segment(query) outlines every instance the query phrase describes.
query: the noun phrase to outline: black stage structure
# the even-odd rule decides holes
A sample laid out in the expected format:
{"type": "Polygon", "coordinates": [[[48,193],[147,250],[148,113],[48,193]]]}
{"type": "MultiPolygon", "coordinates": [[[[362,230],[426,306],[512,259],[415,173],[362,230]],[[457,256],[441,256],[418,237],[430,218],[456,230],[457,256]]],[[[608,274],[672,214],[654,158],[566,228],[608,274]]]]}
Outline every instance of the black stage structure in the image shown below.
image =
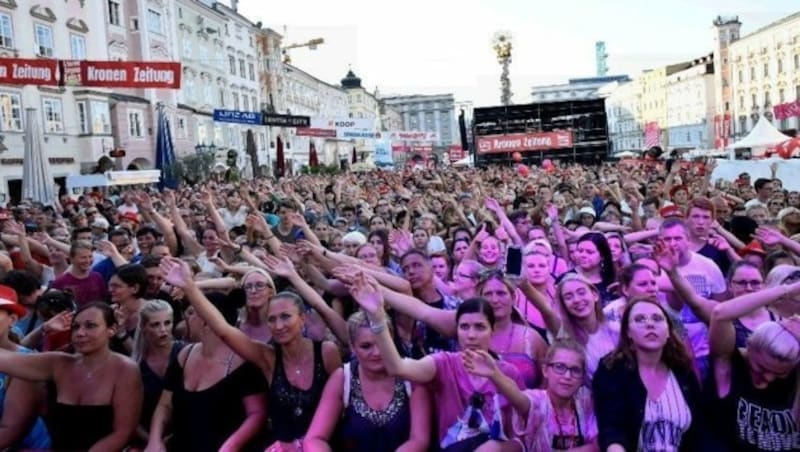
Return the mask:
{"type": "MultiPolygon", "coordinates": [[[[567,130],[572,132],[572,147],[521,151],[523,163],[530,165],[538,165],[545,159],[553,159],[590,164],[598,163],[608,158],[610,145],[604,99],[589,99],[546,102],[517,105],[474,108],[473,117],[473,143],[477,143],[479,137],[526,133],[554,132],[567,130]]],[[[513,152],[481,154],[477,145],[472,145],[476,167],[488,164],[511,164],[513,152]]]]}

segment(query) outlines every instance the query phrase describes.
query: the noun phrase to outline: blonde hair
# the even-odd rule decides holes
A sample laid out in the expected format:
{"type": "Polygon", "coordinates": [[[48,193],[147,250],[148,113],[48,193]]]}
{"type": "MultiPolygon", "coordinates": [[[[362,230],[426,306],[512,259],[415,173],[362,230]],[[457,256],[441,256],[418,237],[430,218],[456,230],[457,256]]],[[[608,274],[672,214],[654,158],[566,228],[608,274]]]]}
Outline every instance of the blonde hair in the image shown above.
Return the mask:
{"type": "Polygon", "coordinates": [[[139,364],[144,357],[146,347],[147,347],[144,330],[147,324],[150,320],[153,314],[164,312],[168,312],[171,316],[173,313],[173,309],[169,303],[163,300],[157,299],[146,301],[139,310],[139,322],[133,339],[134,343],[131,358],[139,364]]]}
{"type": "MultiPolygon", "coordinates": [[[[273,280],[268,272],[261,268],[254,267],[247,271],[241,278],[239,282],[243,290],[247,279],[254,274],[262,275],[266,280],[268,287],[271,288],[272,293],[268,299],[271,299],[276,293],[275,285],[273,280]]],[[[245,304],[240,311],[240,319],[243,324],[249,321],[249,310],[245,304]]],[[[247,295],[245,291],[245,298],[247,295]]]]}
{"type": "Polygon", "coordinates": [[[588,341],[589,333],[583,330],[571,316],[565,305],[563,297],[563,288],[569,282],[577,281],[585,285],[595,296],[595,305],[594,310],[595,316],[599,324],[605,323],[605,316],[603,312],[600,297],[600,293],[593,283],[584,277],[578,274],[566,274],[556,288],[556,296],[562,322],[561,329],[558,334],[558,338],[565,337],[572,338],[580,344],[585,345],[588,341]]]}
{"type": "MultiPolygon", "coordinates": [[[[796,368],[800,362],[800,344],[795,336],[791,333],[782,325],[778,322],[772,321],[760,324],[747,339],[747,352],[757,352],[766,354],[775,359],[784,363],[790,364],[796,368]]],[[[800,426],[800,371],[795,369],[796,380],[795,385],[795,391],[792,412],[798,428],[800,426]]]]}
{"type": "MultiPolygon", "coordinates": [[[[365,328],[370,329],[370,322],[365,312],[361,310],[358,310],[349,317],[347,321],[347,329],[351,347],[352,347],[360,330],[365,328]]],[[[392,333],[392,322],[387,320],[387,328],[389,328],[390,336],[392,333]]]]}

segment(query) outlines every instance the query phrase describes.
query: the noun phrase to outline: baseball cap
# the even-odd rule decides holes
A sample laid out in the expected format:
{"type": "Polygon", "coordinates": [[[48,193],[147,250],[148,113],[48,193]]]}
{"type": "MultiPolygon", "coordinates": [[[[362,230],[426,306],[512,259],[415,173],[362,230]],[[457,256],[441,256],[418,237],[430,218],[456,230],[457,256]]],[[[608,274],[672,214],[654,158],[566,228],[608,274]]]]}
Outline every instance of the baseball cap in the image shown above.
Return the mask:
{"type": "Polygon", "coordinates": [[[679,207],[675,205],[671,205],[663,208],[659,210],[659,214],[662,218],[675,217],[683,217],[683,214],[679,207]]]}
{"type": "Polygon", "coordinates": [[[107,230],[110,226],[109,222],[104,218],[103,217],[99,217],[94,219],[91,225],[92,228],[97,228],[105,230],[107,230]]]}
{"type": "Polygon", "coordinates": [[[596,212],[594,208],[590,207],[586,206],[588,207],[582,207],[579,211],[579,216],[584,215],[589,215],[593,217],[597,217],[596,212]]]}
{"type": "Polygon", "coordinates": [[[27,310],[18,301],[17,293],[10,286],[0,285],[0,309],[4,309],[13,314],[15,314],[19,317],[23,317],[27,314],[27,310]]]}
{"type": "Polygon", "coordinates": [[[139,220],[138,215],[132,212],[127,212],[119,216],[121,222],[122,221],[129,221],[133,222],[137,224],[139,223],[139,220]]]}

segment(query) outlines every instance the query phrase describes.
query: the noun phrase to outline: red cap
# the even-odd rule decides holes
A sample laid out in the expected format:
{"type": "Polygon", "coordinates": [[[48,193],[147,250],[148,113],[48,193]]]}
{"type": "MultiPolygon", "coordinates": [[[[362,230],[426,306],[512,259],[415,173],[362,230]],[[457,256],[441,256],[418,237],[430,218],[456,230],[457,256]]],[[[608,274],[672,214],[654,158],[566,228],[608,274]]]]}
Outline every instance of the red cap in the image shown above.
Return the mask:
{"type": "Polygon", "coordinates": [[[27,313],[25,307],[18,303],[18,299],[16,291],[8,286],[0,285],[0,309],[4,309],[13,314],[15,314],[19,317],[24,317],[27,313]]]}
{"type": "Polygon", "coordinates": [[[738,254],[743,257],[749,254],[756,254],[765,257],[766,253],[761,244],[758,240],[754,240],[749,243],[743,248],[738,251],[738,254]]]}
{"type": "Polygon", "coordinates": [[[127,212],[121,215],[120,216],[120,221],[130,221],[136,223],[138,226],[139,220],[138,215],[132,212],[127,212]]]}
{"type": "Polygon", "coordinates": [[[659,214],[662,218],[675,217],[683,217],[683,213],[679,207],[675,205],[671,205],[663,208],[659,210],[659,214]]]}

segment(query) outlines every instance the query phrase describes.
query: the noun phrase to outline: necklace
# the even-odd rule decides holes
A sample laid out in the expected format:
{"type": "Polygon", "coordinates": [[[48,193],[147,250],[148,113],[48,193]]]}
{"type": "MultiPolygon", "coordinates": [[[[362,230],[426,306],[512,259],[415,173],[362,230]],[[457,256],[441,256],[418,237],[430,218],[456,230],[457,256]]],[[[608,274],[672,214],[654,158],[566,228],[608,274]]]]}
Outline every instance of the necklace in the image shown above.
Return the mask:
{"type": "Polygon", "coordinates": [[[87,370],[85,376],[84,375],[85,380],[92,380],[95,376],[98,370],[102,368],[111,357],[111,353],[109,353],[104,360],[93,369],[89,368],[85,361],[81,361],[82,366],[87,370]]]}

